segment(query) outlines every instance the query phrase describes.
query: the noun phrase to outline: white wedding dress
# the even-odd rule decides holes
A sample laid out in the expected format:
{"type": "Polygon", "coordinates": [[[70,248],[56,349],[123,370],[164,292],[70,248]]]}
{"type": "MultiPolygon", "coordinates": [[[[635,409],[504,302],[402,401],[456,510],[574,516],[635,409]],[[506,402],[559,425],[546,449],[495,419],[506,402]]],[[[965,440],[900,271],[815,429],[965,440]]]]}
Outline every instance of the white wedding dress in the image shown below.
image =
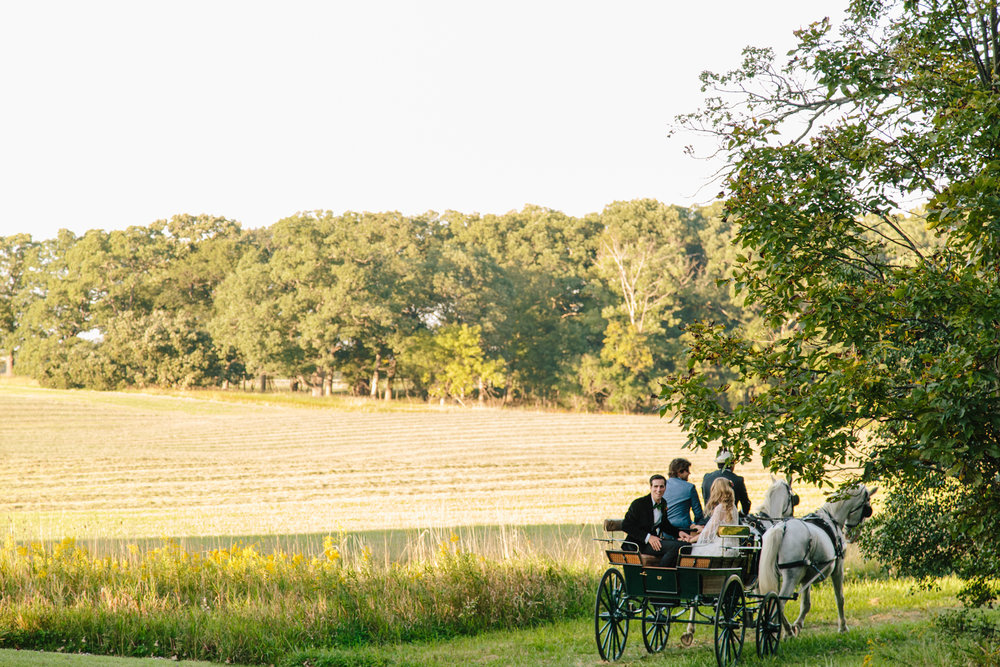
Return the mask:
{"type": "Polygon", "coordinates": [[[735,505],[730,505],[730,512],[719,511],[721,506],[714,508],[708,522],[699,535],[698,541],[692,545],[690,554],[698,556],[739,556],[739,537],[719,537],[718,532],[719,525],[730,525],[722,523],[722,517],[738,517],[735,505]]]}

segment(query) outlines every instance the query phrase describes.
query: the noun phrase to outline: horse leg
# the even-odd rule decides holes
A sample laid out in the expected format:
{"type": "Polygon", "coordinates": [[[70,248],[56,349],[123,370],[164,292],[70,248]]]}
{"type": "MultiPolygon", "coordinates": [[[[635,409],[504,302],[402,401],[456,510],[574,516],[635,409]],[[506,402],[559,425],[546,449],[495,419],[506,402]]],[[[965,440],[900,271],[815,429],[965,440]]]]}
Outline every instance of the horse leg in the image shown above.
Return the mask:
{"type": "Polygon", "coordinates": [[[797,635],[797,630],[790,625],[785,613],[785,607],[786,599],[792,596],[801,576],[801,570],[797,568],[786,570],[782,579],[781,589],[778,593],[779,597],[779,607],[781,622],[784,630],[787,636],[793,636],[797,635]]]}
{"type": "Polygon", "coordinates": [[[843,633],[847,631],[846,617],[844,611],[844,597],[843,588],[844,568],[843,559],[838,559],[831,576],[832,583],[839,616],[839,632],[843,633]]]}
{"type": "Polygon", "coordinates": [[[797,636],[804,626],[804,619],[811,607],[811,597],[810,595],[811,585],[806,585],[800,591],[800,612],[792,628],[792,633],[797,636]]]}
{"type": "Polygon", "coordinates": [[[693,641],[693,637],[695,629],[694,623],[696,611],[695,606],[692,606],[690,612],[690,620],[685,633],[682,634],[680,640],[683,647],[690,647],[693,641]]]}

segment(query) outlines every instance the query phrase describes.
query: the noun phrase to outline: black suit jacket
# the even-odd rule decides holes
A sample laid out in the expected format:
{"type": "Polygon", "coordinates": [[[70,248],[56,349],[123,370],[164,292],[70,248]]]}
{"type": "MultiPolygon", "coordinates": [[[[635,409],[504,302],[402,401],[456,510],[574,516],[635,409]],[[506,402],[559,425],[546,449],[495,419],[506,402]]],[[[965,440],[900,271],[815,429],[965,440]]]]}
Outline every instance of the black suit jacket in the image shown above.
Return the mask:
{"type": "MultiPolygon", "coordinates": [[[[653,504],[650,493],[637,499],[631,503],[622,522],[622,529],[626,534],[628,541],[635,542],[641,549],[646,543],[646,537],[650,534],[655,534],[653,530],[653,504]]],[[[665,511],[662,519],[658,536],[669,536],[676,539],[679,535],[679,530],[668,522],[665,511]]]]}
{"type": "Polygon", "coordinates": [[[749,514],[751,505],[743,477],[736,474],[728,468],[724,468],[705,475],[702,482],[702,493],[706,506],[709,499],[711,486],[715,479],[722,477],[728,479],[732,482],[735,495],[735,501],[740,507],[740,511],[744,514],[749,514]]]}

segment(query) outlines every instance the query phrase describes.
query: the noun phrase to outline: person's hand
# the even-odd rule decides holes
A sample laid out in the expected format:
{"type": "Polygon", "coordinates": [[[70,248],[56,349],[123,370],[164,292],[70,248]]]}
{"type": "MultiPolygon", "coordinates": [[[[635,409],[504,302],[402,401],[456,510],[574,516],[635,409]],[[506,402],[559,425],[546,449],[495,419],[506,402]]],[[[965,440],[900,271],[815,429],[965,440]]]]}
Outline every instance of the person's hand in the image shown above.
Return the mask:
{"type": "Polygon", "coordinates": [[[650,535],[648,543],[656,552],[661,550],[662,543],[660,538],[654,535],[650,535]]]}
{"type": "Polygon", "coordinates": [[[693,523],[691,527],[690,527],[688,532],[692,535],[696,535],[701,531],[703,527],[699,525],[694,524],[693,523]]]}
{"type": "Polygon", "coordinates": [[[679,531],[679,540],[687,542],[693,542],[695,539],[688,533],[684,531],[679,531]]]}

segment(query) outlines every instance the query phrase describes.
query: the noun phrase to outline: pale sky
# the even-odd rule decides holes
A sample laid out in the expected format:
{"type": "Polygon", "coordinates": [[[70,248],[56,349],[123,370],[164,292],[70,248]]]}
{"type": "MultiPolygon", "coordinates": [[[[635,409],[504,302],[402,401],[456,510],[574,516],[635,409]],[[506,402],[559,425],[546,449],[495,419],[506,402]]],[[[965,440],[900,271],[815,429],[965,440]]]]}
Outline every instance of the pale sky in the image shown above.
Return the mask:
{"type": "Polygon", "coordinates": [[[699,108],[699,72],[735,68],[743,45],[771,46],[782,54],[794,44],[792,31],[824,16],[839,20],[849,0],[569,1],[233,1],[0,1],[0,237],[26,231],[38,239],[53,238],[57,230],[120,229],[183,213],[220,215],[259,228],[302,210],[363,211],[502,213],[532,203],[579,215],[600,210],[611,201],[647,197],[682,206],[710,202],[718,188],[705,185],[715,167],[682,153],[692,136],[666,137],[674,116],[699,108]]]}

